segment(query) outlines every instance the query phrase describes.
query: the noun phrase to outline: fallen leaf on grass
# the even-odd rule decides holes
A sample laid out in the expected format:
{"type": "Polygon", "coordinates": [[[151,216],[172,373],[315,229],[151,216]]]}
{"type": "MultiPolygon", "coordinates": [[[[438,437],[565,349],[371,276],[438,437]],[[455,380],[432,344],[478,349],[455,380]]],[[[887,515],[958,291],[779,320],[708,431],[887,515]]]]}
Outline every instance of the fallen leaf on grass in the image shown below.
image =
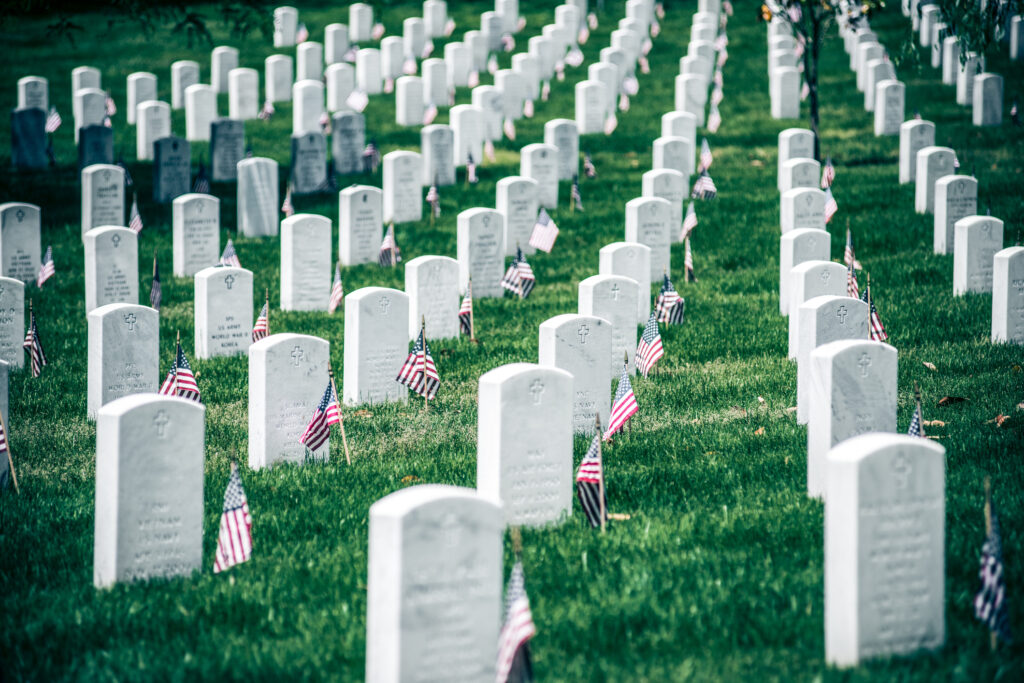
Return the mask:
{"type": "Polygon", "coordinates": [[[937,406],[946,406],[951,405],[956,403],[965,402],[969,400],[969,399],[963,397],[953,396],[943,396],[938,402],[937,406]]]}
{"type": "Polygon", "coordinates": [[[401,479],[401,483],[405,484],[409,484],[415,482],[420,481],[420,478],[414,475],[407,475],[401,479]]]}
{"type": "Polygon", "coordinates": [[[1020,372],[1022,371],[1022,367],[1018,364],[1014,364],[1012,367],[1012,371],[1015,372],[1020,372]]]}
{"type": "Polygon", "coordinates": [[[925,361],[924,360],[923,364],[926,368],[936,372],[937,369],[936,367],[933,363],[925,361]]]}
{"type": "Polygon", "coordinates": [[[1023,401],[1017,405],[1017,409],[1020,410],[1024,410],[1024,401],[1023,401]]]}
{"type": "Polygon", "coordinates": [[[793,406],[795,407],[790,407],[786,409],[787,414],[788,413],[792,413],[797,411],[797,407],[793,406]]]}
{"type": "Polygon", "coordinates": [[[760,404],[765,404],[765,400],[762,396],[758,396],[757,399],[760,404]]]}
{"type": "Polygon", "coordinates": [[[369,410],[365,409],[361,409],[352,413],[351,417],[369,417],[373,415],[369,410]]]}
{"type": "Polygon", "coordinates": [[[751,160],[750,165],[756,168],[762,168],[764,167],[764,163],[757,159],[753,159],[755,160],[751,160]]]}
{"type": "Polygon", "coordinates": [[[621,521],[625,521],[631,519],[631,515],[626,513],[607,513],[609,519],[614,520],[621,521]]]}
{"type": "Polygon", "coordinates": [[[764,427],[759,427],[758,429],[754,431],[755,436],[756,435],[764,435],[765,431],[764,427]]]}
{"type": "Polygon", "coordinates": [[[923,420],[923,425],[927,427],[946,427],[946,422],[939,420],[923,420]]]}
{"type": "Polygon", "coordinates": [[[789,465],[791,460],[791,457],[790,456],[786,456],[784,460],[784,463],[785,465],[789,465]]]}
{"type": "Polygon", "coordinates": [[[1009,417],[1000,413],[993,419],[986,422],[988,424],[994,423],[1000,427],[1005,423],[1008,418],[1009,417]]]}

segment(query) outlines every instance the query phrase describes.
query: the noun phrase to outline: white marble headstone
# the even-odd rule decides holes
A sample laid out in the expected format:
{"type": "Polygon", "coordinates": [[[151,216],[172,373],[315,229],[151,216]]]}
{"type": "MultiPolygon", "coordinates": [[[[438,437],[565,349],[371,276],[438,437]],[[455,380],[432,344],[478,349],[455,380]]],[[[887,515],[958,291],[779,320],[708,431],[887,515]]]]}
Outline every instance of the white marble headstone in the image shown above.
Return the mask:
{"type": "Polygon", "coordinates": [[[557,148],[552,145],[540,143],[533,143],[523,147],[520,152],[520,176],[531,178],[538,182],[538,199],[540,206],[549,209],[556,209],[558,205],[558,191],[559,187],[557,158],[558,154],[557,148]]]}
{"type": "Polygon", "coordinates": [[[948,175],[939,179],[935,184],[933,246],[934,253],[941,254],[952,253],[954,246],[954,225],[959,220],[977,213],[978,180],[972,176],[948,175]]]}
{"type": "Polygon", "coordinates": [[[993,258],[992,342],[997,343],[1003,342],[1024,344],[1024,247],[1015,246],[998,251],[993,258]]]}
{"type": "Polygon", "coordinates": [[[917,154],[922,148],[934,146],[935,142],[935,124],[930,121],[912,119],[902,123],[900,127],[899,162],[899,184],[915,182],[917,166],[917,154]]]}
{"type": "Polygon", "coordinates": [[[128,75],[126,85],[126,122],[131,125],[136,123],[137,106],[144,102],[157,100],[157,75],[147,72],[136,72],[128,75]]]}
{"type": "Polygon", "coordinates": [[[229,82],[229,117],[238,120],[256,119],[261,105],[259,99],[259,73],[256,69],[246,68],[231,69],[228,76],[229,82]]]}
{"type": "Polygon", "coordinates": [[[22,346],[25,335],[25,284],[19,280],[11,278],[0,277],[0,359],[16,369],[23,368],[25,361],[25,354],[22,346]]]}
{"type": "Polygon", "coordinates": [[[810,372],[808,365],[811,352],[823,344],[844,339],[869,340],[869,323],[868,304],[862,300],[846,296],[826,295],[812,298],[800,305],[799,354],[797,360],[797,424],[806,424],[810,413],[808,383],[810,372]]]}
{"type": "Polygon", "coordinates": [[[343,400],[350,405],[366,403],[403,402],[407,399],[409,389],[395,380],[409,352],[409,295],[398,290],[381,287],[364,287],[348,294],[345,299],[343,400]]]}
{"type": "Polygon", "coordinates": [[[0,203],[0,276],[18,279],[28,284],[35,283],[41,263],[41,216],[39,207],[33,204],[18,202],[0,203]]]}
{"type": "Polygon", "coordinates": [[[828,261],[830,257],[830,235],[824,229],[806,228],[797,228],[785,233],[780,239],[780,313],[785,316],[789,314],[789,294],[790,272],[793,267],[807,261],[828,261]]]}
{"type": "Polygon", "coordinates": [[[383,198],[381,189],[365,185],[353,185],[339,192],[339,259],[344,266],[376,262],[383,234],[383,198]]]}
{"type": "Polygon", "coordinates": [[[1002,220],[991,216],[969,216],[956,221],[954,228],[954,241],[953,290],[954,296],[961,296],[967,293],[984,293],[992,291],[994,258],[997,252],[1003,250],[1003,241],[1004,225],[1002,220]]]}
{"type": "Polygon", "coordinates": [[[198,62],[187,60],[181,60],[171,63],[171,105],[174,110],[185,108],[185,92],[187,88],[200,82],[200,68],[198,62]]]}
{"type": "Polygon", "coordinates": [[[499,180],[496,185],[496,210],[502,215],[504,222],[504,255],[513,255],[517,254],[517,246],[527,255],[534,254],[535,248],[528,243],[539,212],[539,204],[537,195],[538,185],[534,179],[517,176],[508,176],[499,180]]]}
{"type": "Polygon", "coordinates": [[[275,160],[262,157],[252,157],[243,159],[237,163],[237,229],[240,234],[249,237],[273,236],[278,234],[280,205],[279,196],[279,167],[275,160]]]}
{"type": "Polygon", "coordinates": [[[417,152],[398,150],[384,155],[382,176],[383,196],[383,223],[415,222],[422,219],[424,200],[422,189],[422,156],[417,152]]]}
{"type": "MultiPolygon", "coordinates": [[[[273,103],[290,101],[292,96],[292,89],[294,82],[293,72],[294,68],[293,58],[289,55],[271,55],[264,60],[264,77],[265,99],[273,103]]],[[[328,93],[332,84],[328,78],[328,93]]],[[[332,107],[331,111],[336,110],[332,107]]]]}
{"type": "Polygon", "coordinates": [[[212,266],[199,271],[194,275],[195,321],[195,357],[200,358],[210,358],[218,356],[232,356],[246,354],[251,344],[251,332],[253,324],[253,272],[242,268],[212,266]]]}
{"type": "Polygon", "coordinates": [[[540,366],[560,368],[573,376],[572,397],[572,417],[574,433],[590,435],[595,433],[595,417],[600,415],[602,427],[609,425],[611,372],[606,361],[611,354],[612,334],[611,324],[603,318],[572,314],[562,314],[544,321],[539,327],[539,341],[538,362],[540,366]]]}
{"type": "Polygon", "coordinates": [[[134,304],[138,302],[138,267],[137,234],[132,230],[123,227],[108,226],[91,229],[84,237],[85,255],[85,286],[86,314],[98,307],[113,303],[129,303],[134,304]]]}
{"type": "Polygon", "coordinates": [[[671,246],[672,238],[670,231],[672,206],[667,200],[656,197],[639,197],[627,202],[625,208],[625,241],[642,243],[650,248],[650,282],[658,281],[664,273],[671,273],[671,246]]]}
{"type": "Polygon", "coordinates": [[[503,215],[496,210],[487,208],[471,208],[459,213],[457,219],[457,257],[459,264],[459,289],[464,292],[471,278],[473,282],[473,298],[502,297],[504,291],[500,284],[504,271],[504,237],[505,233],[503,215]]]}
{"type": "Polygon", "coordinates": [[[101,407],[114,400],[129,395],[156,391],[159,380],[159,314],[153,308],[125,303],[117,303],[101,306],[90,311],[87,317],[88,335],[87,414],[93,420],[101,407]]]}
{"type": "Polygon", "coordinates": [[[220,199],[208,194],[190,193],[177,197],[172,204],[172,215],[173,271],[176,277],[189,277],[201,270],[218,263],[220,255],[220,199]]]}
{"type": "Polygon", "coordinates": [[[789,272],[788,293],[789,297],[788,312],[789,317],[788,354],[789,359],[797,359],[799,350],[800,305],[812,298],[824,295],[846,296],[847,290],[847,268],[840,264],[826,261],[806,261],[792,267],[789,272]]]}
{"type": "Polygon", "coordinates": [[[211,125],[217,118],[217,95],[212,86],[199,83],[188,86],[184,95],[185,103],[186,139],[190,141],[211,141],[211,125]]]}
{"type": "Polygon", "coordinates": [[[919,149],[916,160],[915,195],[915,213],[933,213],[934,209],[935,183],[941,178],[955,173],[954,161],[956,157],[954,151],[946,147],[930,146],[919,149]]]}
{"type": "Polygon", "coordinates": [[[405,264],[405,292],[409,298],[409,337],[414,340],[418,335],[422,325],[425,321],[427,340],[457,338],[460,332],[458,314],[461,301],[458,281],[459,265],[455,259],[445,256],[424,255],[414,258],[405,264]]]}
{"type": "Polygon", "coordinates": [[[280,292],[280,306],[283,311],[326,311],[328,306],[332,273],[332,252],[331,248],[332,228],[330,219],[316,214],[297,213],[281,221],[280,248],[281,253],[280,292]]]}
{"type": "Polygon", "coordinates": [[[578,297],[578,314],[603,318],[612,324],[612,345],[609,365],[611,376],[617,377],[621,370],[624,358],[628,358],[630,374],[635,372],[634,356],[637,344],[637,327],[640,322],[637,316],[637,299],[639,295],[640,287],[636,280],[624,276],[603,274],[589,277],[579,282],[578,297]]]}

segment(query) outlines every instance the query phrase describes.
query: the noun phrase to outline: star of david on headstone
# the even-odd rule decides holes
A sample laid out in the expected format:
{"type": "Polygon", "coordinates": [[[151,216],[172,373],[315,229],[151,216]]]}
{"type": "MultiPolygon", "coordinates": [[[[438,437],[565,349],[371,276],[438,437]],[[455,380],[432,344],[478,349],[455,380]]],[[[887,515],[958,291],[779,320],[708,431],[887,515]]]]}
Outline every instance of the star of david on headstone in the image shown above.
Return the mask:
{"type": "Polygon", "coordinates": [[[130,331],[134,331],[137,319],[134,313],[129,313],[123,316],[125,325],[128,325],[130,331]]]}
{"type": "Polygon", "coordinates": [[[545,391],[544,384],[539,380],[534,380],[531,384],[529,390],[533,397],[534,405],[540,405],[542,399],[542,395],[545,391]]]}
{"type": "Polygon", "coordinates": [[[170,422],[170,420],[165,411],[160,410],[153,419],[153,426],[156,432],[158,438],[163,439],[166,435],[166,429],[170,422]]]}
{"type": "Polygon", "coordinates": [[[862,377],[868,377],[868,369],[872,363],[871,359],[865,351],[860,357],[857,364],[860,368],[862,377]]]}
{"type": "Polygon", "coordinates": [[[580,339],[580,344],[585,344],[590,332],[589,327],[585,322],[579,326],[578,330],[578,334],[580,339]]]}
{"type": "Polygon", "coordinates": [[[228,290],[232,289],[235,278],[233,275],[229,274],[224,278],[224,282],[228,290]]]}
{"type": "Polygon", "coordinates": [[[848,311],[845,306],[846,305],[841,305],[836,312],[836,316],[839,320],[841,325],[845,325],[846,319],[848,315],[848,311]]]}
{"type": "Polygon", "coordinates": [[[386,296],[384,296],[379,299],[378,305],[383,315],[387,315],[391,304],[390,299],[386,296]]]}
{"type": "Polygon", "coordinates": [[[293,366],[298,366],[301,360],[304,356],[304,350],[300,346],[296,345],[290,354],[292,361],[293,366]]]}

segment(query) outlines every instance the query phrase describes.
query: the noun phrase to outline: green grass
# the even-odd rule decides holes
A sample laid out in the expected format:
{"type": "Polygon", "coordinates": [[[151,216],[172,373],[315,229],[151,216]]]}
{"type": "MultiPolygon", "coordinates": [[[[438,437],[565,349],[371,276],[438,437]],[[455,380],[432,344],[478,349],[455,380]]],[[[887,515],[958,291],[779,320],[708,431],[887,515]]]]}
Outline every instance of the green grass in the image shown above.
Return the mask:
{"type": "MultiPolygon", "coordinates": [[[[931,255],[932,218],[913,213],[913,186],[897,186],[897,139],[876,137],[834,31],[822,61],[822,149],[837,165],[832,255],[840,258],[847,218],[857,237],[857,255],[871,273],[878,307],[900,356],[899,426],[905,430],[912,411],[911,383],[922,384],[926,417],[947,423],[929,430],[947,450],[947,646],[937,653],[867,664],[849,673],[824,666],[822,505],[805,495],[805,429],[795,424],[796,370],[786,359],[786,320],[778,315],[778,194],[775,188],[776,134],[800,122],[768,119],[765,26],[754,23],[754,4],[738,3],[730,28],[722,129],[711,138],[719,199],[701,206],[693,247],[699,283],[683,284],[681,244],[673,247],[674,278],[687,300],[687,323],[663,332],[667,355],[656,378],[634,382],[641,408],[630,435],[617,440],[606,457],[610,507],[633,516],[600,536],[575,517],[560,527],[524,532],[524,565],[538,633],[532,645],[540,681],[822,680],[1021,680],[1024,652],[1020,645],[989,654],[987,634],[971,611],[983,531],[982,480],[990,473],[1000,506],[1012,625],[1024,635],[1023,464],[1024,351],[989,343],[990,296],[952,297],[952,257],[931,255]],[[966,396],[971,401],[939,409],[942,395],[966,396]],[[1001,428],[990,422],[999,413],[1012,416],[1001,428]]],[[[43,19],[5,26],[0,105],[14,107],[16,77],[43,74],[66,123],[57,136],[58,170],[18,175],[0,158],[0,201],[30,201],[43,206],[43,246],[53,243],[58,276],[33,296],[51,363],[40,380],[11,376],[11,441],[23,492],[0,495],[0,662],[11,680],[282,678],[360,680],[364,673],[367,512],[373,501],[406,485],[403,479],[474,486],[477,377],[502,363],[536,360],[538,325],[553,315],[575,311],[577,283],[597,271],[598,247],[623,238],[625,202],[638,195],[662,114],[672,109],[673,81],[696,3],[673,4],[650,58],[652,69],[615,135],[584,138],[601,175],[583,183],[584,214],[567,212],[568,183],[555,219],[562,230],[555,252],[531,259],[539,284],[527,302],[486,299],[475,303],[482,347],[459,340],[433,344],[444,386],[434,407],[424,416],[418,404],[372,407],[346,421],[356,462],[327,464],[243,473],[255,524],[254,559],[224,575],[211,574],[221,500],[231,458],[246,460],[247,362],[242,358],[194,361],[207,406],[204,571],[187,580],[157,581],[96,592],[92,585],[95,429],[85,418],[86,342],[76,158],[71,132],[70,69],[85,63],[103,68],[103,83],[120,103],[114,137],[135,178],[146,223],[140,245],[140,292],[148,292],[149,254],[157,248],[166,276],[160,328],[164,363],[176,331],[192,339],[192,281],[171,278],[170,209],[151,205],[149,164],[134,163],[134,130],[123,123],[125,76],[139,69],[158,73],[161,99],[169,100],[170,62],[196,58],[208,83],[210,52],[164,30],[147,37],[112,14],[73,17],[91,32],[72,45],[47,39],[43,19]]],[[[938,125],[937,142],[955,147],[964,170],[977,169],[981,205],[1006,221],[1007,245],[1021,230],[1024,141],[1020,128],[975,129],[934,70],[905,70],[908,116],[917,108],[938,125]]],[[[518,143],[499,143],[497,164],[482,166],[478,186],[442,189],[442,220],[396,226],[404,256],[455,253],[455,215],[464,208],[493,205],[496,180],[518,171],[518,147],[541,140],[544,120],[573,116],[573,85],[584,69],[557,83],[533,120],[518,122],[518,143]]],[[[273,330],[316,334],[330,340],[333,367],[342,368],[343,317],[273,311],[273,330]]],[[[385,150],[419,147],[418,131],[395,127],[392,97],[375,97],[367,110],[368,130],[385,150]]],[[[290,106],[280,105],[273,121],[245,124],[255,153],[289,163],[290,106]]],[[[240,259],[277,302],[279,252],[276,240],[236,239],[240,259]]],[[[368,285],[403,287],[402,273],[369,265],[344,270],[347,292],[368,285]]],[[[242,47],[241,65],[260,69],[271,50],[269,35],[230,39],[215,27],[216,39],[242,47]]],[[[589,64],[605,44],[624,4],[611,1],[584,51],[589,64]]],[[[873,24],[892,52],[910,28],[894,7],[873,24]]],[[[302,8],[301,17],[317,39],[328,22],[347,21],[347,10],[302,8]]],[[[552,3],[522,2],[529,23],[517,46],[552,19],[552,3]]],[[[1024,70],[1001,55],[989,67],[1005,76],[1008,103],[1020,89],[1024,70]]],[[[462,35],[489,3],[449,3],[462,35]]],[[[298,209],[337,218],[336,197],[297,197],[298,209]]],[[[221,184],[223,241],[235,231],[234,187],[221,184]]],[[[392,34],[419,3],[392,3],[382,18],[392,34]]],[[[204,145],[192,144],[195,163],[208,155],[204,145]]],[[[184,132],[183,112],[178,111],[172,129],[184,132]]],[[[381,181],[367,174],[341,183],[381,181]]]]}

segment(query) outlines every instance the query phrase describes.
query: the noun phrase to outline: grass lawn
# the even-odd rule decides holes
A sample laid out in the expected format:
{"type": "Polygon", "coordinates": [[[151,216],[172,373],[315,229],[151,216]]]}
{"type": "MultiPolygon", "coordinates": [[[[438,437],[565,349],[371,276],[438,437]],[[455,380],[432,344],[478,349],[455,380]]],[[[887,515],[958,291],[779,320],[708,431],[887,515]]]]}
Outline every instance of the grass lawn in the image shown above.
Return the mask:
{"type": "MultiPolygon", "coordinates": [[[[545,681],[822,680],[1022,680],[1024,649],[1018,645],[989,654],[987,632],[972,616],[983,533],[983,477],[990,474],[1001,516],[1012,625],[1024,635],[1023,462],[1024,348],[990,344],[991,296],[952,297],[952,256],[932,255],[932,216],[914,215],[912,185],[897,185],[898,138],[876,138],[834,29],[822,57],[822,152],[833,155],[839,213],[832,223],[832,256],[841,259],[847,219],[884,323],[899,354],[899,429],[906,430],[913,408],[912,383],[922,385],[925,419],[945,422],[927,430],[947,449],[946,646],[938,653],[872,663],[842,674],[824,666],[822,504],[806,497],[806,435],[795,419],[796,367],[786,359],[786,319],[778,314],[779,199],[775,181],[777,132],[804,123],[769,119],[765,26],[755,22],[755,4],[739,2],[730,26],[722,128],[710,140],[719,198],[701,205],[693,245],[698,283],[684,283],[682,245],[673,245],[673,278],[687,302],[685,325],[662,331],[666,350],[658,376],[633,382],[641,409],[629,433],[605,451],[610,509],[633,515],[601,535],[585,526],[578,512],[560,527],[524,531],[524,567],[538,633],[532,642],[537,678],[545,681]],[[968,402],[937,408],[944,395],[966,396],[968,402]]],[[[232,458],[247,461],[247,359],[193,360],[207,409],[203,572],[187,580],[157,581],[97,591],[92,587],[95,427],[86,418],[86,328],[77,164],[72,131],[70,70],[82,64],[98,66],[121,111],[114,117],[115,141],[135,179],[146,226],[140,237],[140,300],[149,292],[149,255],[156,249],[162,266],[161,361],[165,368],[177,330],[192,355],[192,280],[172,278],[171,207],[152,205],[150,163],[135,163],[135,130],[124,122],[125,77],[136,70],[157,73],[161,100],[170,101],[170,62],[195,58],[209,83],[209,48],[163,28],[148,36],[114,14],[85,14],[71,18],[86,29],[71,43],[46,37],[47,19],[3,23],[0,106],[14,108],[18,76],[42,74],[66,123],[56,135],[57,170],[17,174],[0,158],[0,201],[36,202],[43,210],[43,248],[52,243],[58,275],[32,296],[50,363],[38,381],[23,372],[11,376],[11,441],[22,493],[0,495],[0,665],[10,680],[260,678],[361,680],[364,673],[368,509],[374,501],[413,482],[475,485],[476,389],[479,375],[506,362],[536,361],[539,323],[576,309],[577,283],[597,271],[599,247],[623,239],[625,202],[639,195],[662,114],[673,108],[673,83],[697,3],[671,3],[637,95],[613,136],[584,136],[600,176],[581,182],[585,213],[568,213],[568,182],[554,217],[562,231],[553,253],[530,259],[539,283],[528,301],[486,299],[475,302],[480,347],[461,340],[431,342],[443,382],[437,402],[426,415],[418,402],[348,411],[348,437],[356,459],[346,466],[337,436],[329,465],[242,472],[255,524],[253,560],[223,576],[211,573],[223,493],[232,458]]],[[[934,69],[903,66],[908,116],[916,109],[937,125],[937,144],[955,147],[964,172],[974,169],[980,183],[979,207],[1006,221],[1006,245],[1016,242],[1024,223],[1024,128],[976,129],[934,69]]],[[[572,68],[531,120],[518,121],[518,141],[498,143],[497,163],[480,167],[480,184],[441,189],[443,218],[395,228],[404,257],[455,253],[457,212],[494,203],[496,180],[518,172],[518,148],[541,140],[545,120],[574,116],[573,83],[586,75],[572,68]]],[[[234,185],[213,186],[221,201],[222,242],[233,237],[242,263],[277,302],[280,255],[277,240],[236,239],[234,185]]],[[[272,331],[315,334],[331,341],[332,366],[342,369],[343,316],[272,311],[272,331]]],[[[419,131],[395,126],[392,96],[377,96],[366,109],[368,132],[384,151],[419,148],[419,131]]],[[[289,164],[291,107],[281,103],[273,120],[246,122],[247,141],[258,154],[289,164]]],[[[403,274],[373,264],[343,270],[346,292],[371,285],[403,288],[403,274]]],[[[241,47],[241,65],[259,69],[272,50],[269,33],[231,38],[215,24],[216,41],[241,47]]],[[[893,54],[910,28],[894,3],[872,23],[893,54]]],[[[622,2],[609,2],[583,52],[591,64],[624,11],[622,2]]],[[[553,18],[553,3],[522,0],[528,28],[515,39],[519,50],[553,18]]],[[[319,41],[328,22],[347,22],[347,9],[301,6],[301,19],[319,41]]],[[[1006,78],[1007,109],[1024,82],[1024,67],[1007,63],[1003,47],[988,67],[1006,78]]],[[[338,218],[336,196],[296,197],[297,210],[338,218]]],[[[449,2],[461,36],[491,4],[449,2]]],[[[421,4],[397,1],[383,8],[383,21],[392,34],[421,4]]],[[[340,180],[380,185],[380,173],[340,180]]],[[[209,157],[205,144],[192,143],[194,163],[209,157]]],[[[173,131],[184,134],[184,111],[174,111],[173,131]]]]}

